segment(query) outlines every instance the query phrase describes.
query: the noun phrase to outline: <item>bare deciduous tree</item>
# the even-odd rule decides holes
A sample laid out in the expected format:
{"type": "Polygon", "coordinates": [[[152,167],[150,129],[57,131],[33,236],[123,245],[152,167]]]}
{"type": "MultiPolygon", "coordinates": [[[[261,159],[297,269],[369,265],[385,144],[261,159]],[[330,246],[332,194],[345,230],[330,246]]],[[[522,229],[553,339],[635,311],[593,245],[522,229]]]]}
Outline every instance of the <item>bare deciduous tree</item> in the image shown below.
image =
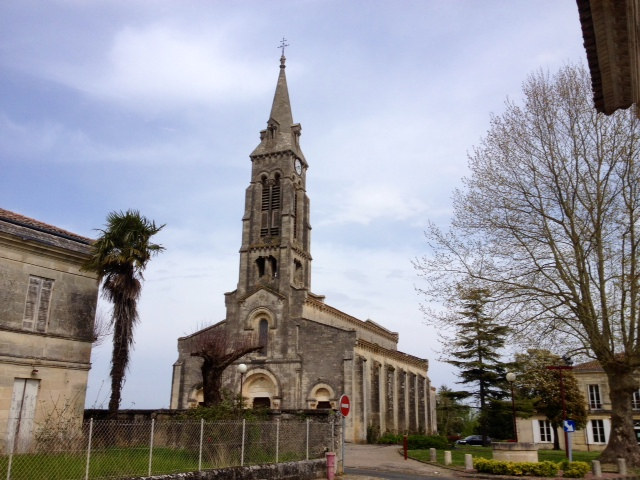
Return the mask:
{"type": "Polygon", "coordinates": [[[233,339],[226,331],[222,323],[202,330],[190,339],[189,349],[191,356],[200,357],[202,361],[201,367],[203,386],[203,402],[205,407],[219,404],[222,400],[222,374],[227,367],[240,358],[247,354],[261,349],[262,345],[256,345],[247,337],[233,339]]]}
{"type": "Polygon", "coordinates": [[[100,346],[112,335],[113,331],[111,323],[111,313],[106,310],[104,306],[99,305],[96,311],[93,330],[93,342],[92,347],[96,348],[100,346]]]}
{"type": "MultiPolygon", "coordinates": [[[[465,179],[465,188],[454,193],[454,216],[448,232],[431,223],[426,234],[434,253],[414,262],[427,282],[422,290],[428,300],[450,301],[459,286],[469,284],[492,291],[496,317],[536,343],[551,336],[596,358],[608,376],[612,416],[611,436],[601,458],[608,462],[622,456],[633,465],[640,465],[640,453],[633,429],[631,398],[638,385],[633,375],[640,365],[640,238],[638,232],[640,212],[640,122],[633,111],[620,111],[609,117],[596,113],[591,104],[591,83],[584,67],[566,66],[553,77],[541,72],[531,75],[524,84],[525,104],[521,107],[508,100],[503,114],[492,117],[489,132],[469,158],[470,176],[465,179]]],[[[429,321],[445,323],[447,315],[425,308],[429,321]]]]}

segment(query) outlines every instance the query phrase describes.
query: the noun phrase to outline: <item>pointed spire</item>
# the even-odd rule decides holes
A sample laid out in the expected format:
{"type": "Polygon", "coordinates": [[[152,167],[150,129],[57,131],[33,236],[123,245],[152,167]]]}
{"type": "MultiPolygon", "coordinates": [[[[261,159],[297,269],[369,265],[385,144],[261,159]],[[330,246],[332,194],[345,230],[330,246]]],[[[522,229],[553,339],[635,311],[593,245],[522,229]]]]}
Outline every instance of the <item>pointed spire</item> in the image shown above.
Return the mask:
{"type": "Polygon", "coordinates": [[[277,84],[271,111],[270,118],[276,121],[282,129],[289,129],[293,124],[293,120],[285,72],[285,63],[286,59],[283,54],[280,59],[280,71],[277,84]]]}
{"type": "Polygon", "coordinates": [[[279,152],[291,151],[304,162],[303,163],[306,167],[306,163],[298,142],[300,136],[301,128],[299,124],[294,124],[289,96],[285,70],[286,57],[284,55],[285,40],[284,38],[280,47],[283,51],[280,60],[280,69],[276,88],[269,118],[267,122],[267,129],[260,131],[260,138],[261,142],[251,154],[251,157],[279,152]]]}

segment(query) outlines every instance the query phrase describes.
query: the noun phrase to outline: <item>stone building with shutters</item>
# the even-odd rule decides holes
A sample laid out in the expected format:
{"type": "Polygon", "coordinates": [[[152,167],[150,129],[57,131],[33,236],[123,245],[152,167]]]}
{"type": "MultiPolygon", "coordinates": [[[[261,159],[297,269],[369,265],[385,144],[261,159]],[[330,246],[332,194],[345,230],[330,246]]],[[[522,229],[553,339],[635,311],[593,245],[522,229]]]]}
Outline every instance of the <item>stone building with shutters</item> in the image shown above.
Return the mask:
{"type": "MultiPolygon", "coordinates": [[[[571,444],[574,451],[602,451],[607,446],[611,432],[611,424],[612,408],[608,378],[604,370],[596,359],[573,366],[571,370],[577,381],[579,389],[584,397],[587,409],[587,423],[585,428],[572,433],[571,444]]],[[[535,415],[528,418],[517,418],[518,437],[520,441],[535,443],[538,449],[553,449],[554,433],[548,418],[540,415],[535,415]]],[[[631,395],[630,399],[632,408],[634,428],[638,443],[640,443],[640,389],[636,389],[631,395]]],[[[560,449],[566,449],[565,440],[562,429],[558,429],[560,449]]],[[[635,375],[637,381],[640,385],[640,372],[635,375]]]]}
{"type": "MultiPolygon", "coordinates": [[[[266,128],[260,132],[260,143],[251,154],[251,179],[245,195],[245,210],[242,219],[242,244],[240,250],[239,281],[235,290],[226,294],[227,317],[217,324],[178,340],[178,358],[173,368],[171,407],[179,409],[195,406],[202,398],[201,360],[189,354],[203,336],[220,334],[262,345],[262,350],[247,355],[237,362],[249,366],[241,387],[248,406],[266,406],[273,409],[295,409],[338,408],[338,399],[343,393],[350,396],[352,408],[347,420],[347,440],[365,442],[368,428],[381,432],[436,432],[435,391],[427,375],[429,361],[397,351],[398,334],[370,320],[360,320],[327,304],[324,297],[311,292],[311,231],[309,199],[306,193],[306,182],[309,165],[300,147],[301,126],[293,121],[285,73],[285,59],[283,55],[272,107],[266,128]]],[[[241,377],[233,364],[225,371],[224,385],[234,392],[240,391],[241,377]]]]}
{"type": "Polygon", "coordinates": [[[92,240],[0,208],[0,339],[0,431],[2,435],[0,451],[26,452],[34,445],[34,436],[47,420],[60,426],[82,421],[93,337],[93,329],[98,293],[98,281],[94,274],[79,271],[88,256],[92,240]],[[64,421],[55,423],[58,417],[64,421]]]}

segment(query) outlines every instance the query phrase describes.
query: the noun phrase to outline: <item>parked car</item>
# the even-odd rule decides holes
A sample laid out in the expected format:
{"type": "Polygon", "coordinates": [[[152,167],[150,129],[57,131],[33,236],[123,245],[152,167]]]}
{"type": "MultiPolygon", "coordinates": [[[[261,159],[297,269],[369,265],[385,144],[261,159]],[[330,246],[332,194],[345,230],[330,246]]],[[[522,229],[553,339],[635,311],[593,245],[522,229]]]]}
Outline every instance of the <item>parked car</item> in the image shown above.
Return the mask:
{"type": "MultiPolygon", "coordinates": [[[[471,435],[457,441],[456,440],[456,444],[465,445],[471,445],[482,446],[483,444],[481,435],[471,435]]],[[[487,442],[489,443],[491,442],[491,438],[487,437],[487,442]]]]}

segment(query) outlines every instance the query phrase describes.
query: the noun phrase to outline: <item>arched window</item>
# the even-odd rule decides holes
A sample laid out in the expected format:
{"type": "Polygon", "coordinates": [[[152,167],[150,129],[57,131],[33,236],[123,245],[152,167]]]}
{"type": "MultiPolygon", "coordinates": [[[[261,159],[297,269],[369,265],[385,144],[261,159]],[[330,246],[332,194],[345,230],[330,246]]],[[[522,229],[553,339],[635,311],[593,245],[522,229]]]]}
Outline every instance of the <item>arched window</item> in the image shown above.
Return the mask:
{"type": "Polygon", "coordinates": [[[263,348],[258,352],[262,355],[267,355],[268,337],[268,331],[269,325],[267,319],[261,319],[259,323],[259,345],[263,348]]]}

